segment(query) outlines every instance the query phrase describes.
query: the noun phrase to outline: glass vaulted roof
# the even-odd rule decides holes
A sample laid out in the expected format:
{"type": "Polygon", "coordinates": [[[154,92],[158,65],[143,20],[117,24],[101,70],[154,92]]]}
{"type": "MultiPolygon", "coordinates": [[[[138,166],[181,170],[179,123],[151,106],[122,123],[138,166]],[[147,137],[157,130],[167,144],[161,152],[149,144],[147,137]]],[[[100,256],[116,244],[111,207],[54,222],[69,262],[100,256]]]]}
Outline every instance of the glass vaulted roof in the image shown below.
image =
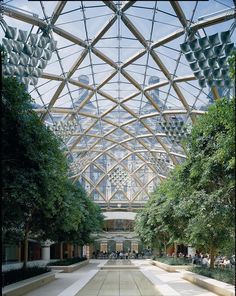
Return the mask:
{"type": "Polygon", "coordinates": [[[234,4],[232,0],[185,1],[39,1],[10,0],[1,2],[1,27],[0,32],[2,41],[8,49],[8,54],[4,62],[3,75],[8,76],[16,76],[24,82],[28,91],[35,101],[33,107],[44,122],[62,139],[70,167],[70,178],[83,185],[93,200],[105,208],[134,208],[142,207],[161,180],[165,179],[174,166],[184,161],[185,157],[182,141],[197,118],[206,112],[209,105],[216,99],[223,95],[228,97],[232,96],[233,88],[227,80],[227,58],[235,40],[234,4]],[[218,63],[215,69],[210,62],[218,63]],[[209,70],[213,76],[208,79],[209,70]],[[221,64],[217,59],[222,58],[221,64]],[[216,54],[217,49],[222,52],[216,54]]]}

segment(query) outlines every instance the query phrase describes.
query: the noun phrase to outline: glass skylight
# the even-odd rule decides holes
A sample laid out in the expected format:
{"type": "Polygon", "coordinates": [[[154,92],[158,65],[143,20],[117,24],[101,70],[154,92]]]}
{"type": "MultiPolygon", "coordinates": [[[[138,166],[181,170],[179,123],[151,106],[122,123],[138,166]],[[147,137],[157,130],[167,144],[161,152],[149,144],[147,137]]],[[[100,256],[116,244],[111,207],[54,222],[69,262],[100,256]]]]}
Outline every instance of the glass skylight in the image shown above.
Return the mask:
{"type": "MultiPolygon", "coordinates": [[[[143,205],[159,182],[165,178],[175,165],[185,160],[185,153],[180,140],[185,137],[185,132],[207,109],[215,100],[223,95],[229,97],[234,93],[233,85],[228,83],[226,88],[222,81],[227,81],[224,54],[228,58],[231,49],[235,46],[235,32],[234,5],[232,0],[224,1],[211,0],[207,2],[195,1],[141,1],[38,1],[11,0],[1,2],[2,11],[0,36],[7,52],[3,74],[7,76],[15,76],[22,81],[35,101],[33,107],[41,118],[57,135],[62,137],[70,168],[70,177],[76,182],[80,181],[95,202],[106,208],[137,208],[143,205]],[[218,62],[219,69],[214,70],[214,77],[217,83],[207,83],[210,74],[207,63],[203,78],[196,72],[205,59],[204,55],[211,55],[212,48],[195,53],[194,40],[202,41],[215,34],[219,35],[228,51],[222,55],[222,66],[218,62]],[[29,52],[32,48],[27,49],[25,43],[33,47],[35,62],[29,52]],[[42,42],[33,44],[32,36],[36,36],[42,42]],[[183,44],[192,46],[190,54],[186,51],[183,44]]],[[[206,64],[211,57],[206,56],[206,64]]],[[[215,47],[219,45],[215,39],[215,47]]]]}

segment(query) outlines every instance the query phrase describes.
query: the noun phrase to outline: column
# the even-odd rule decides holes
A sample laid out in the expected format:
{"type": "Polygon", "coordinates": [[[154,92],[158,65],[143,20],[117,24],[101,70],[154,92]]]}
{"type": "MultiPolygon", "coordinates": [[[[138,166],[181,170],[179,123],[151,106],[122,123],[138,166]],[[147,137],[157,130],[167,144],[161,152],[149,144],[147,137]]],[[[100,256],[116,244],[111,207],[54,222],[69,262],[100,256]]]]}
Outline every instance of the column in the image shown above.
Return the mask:
{"type": "Polygon", "coordinates": [[[69,243],[67,243],[67,246],[68,258],[72,258],[72,245],[69,243]]]}
{"type": "Polygon", "coordinates": [[[195,254],[196,253],[196,249],[190,246],[188,246],[188,250],[187,253],[188,251],[188,256],[191,255],[193,257],[195,254]]]}
{"type": "Polygon", "coordinates": [[[82,250],[82,255],[83,257],[87,256],[87,246],[85,245],[84,244],[82,248],[83,252],[82,250]]]}
{"type": "Polygon", "coordinates": [[[41,243],[42,253],[42,260],[46,260],[49,261],[50,259],[50,245],[54,243],[53,242],[48,240],[46,241],[41,243]]]}
{"type": "Polygon", "coordinates": [[[18,247],[18,261],[21,262],[21,242],[19,242],[18,247]]]}

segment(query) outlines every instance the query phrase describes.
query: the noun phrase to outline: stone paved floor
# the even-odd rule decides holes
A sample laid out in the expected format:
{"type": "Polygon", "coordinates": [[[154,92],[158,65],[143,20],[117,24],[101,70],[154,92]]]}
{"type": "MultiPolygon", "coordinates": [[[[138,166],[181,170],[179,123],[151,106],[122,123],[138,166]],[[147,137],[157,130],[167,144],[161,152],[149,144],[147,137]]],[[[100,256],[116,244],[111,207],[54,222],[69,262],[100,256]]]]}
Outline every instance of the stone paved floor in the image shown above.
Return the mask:
{"type": "Polygon", "coordinates": [[[98,272],[94,278],[75,296],[157,296],[161,295],[155,288],[155,286],[139,271],[134,270],[130,271],[122,270],[115,270],[107,271],[103,270],[98,272]]]}
{"type": "Polygon", "coordinates": [[[106,264],[108,260],[90,260],[90,264],[79,269],[71,273],[58,273],[56,276],[56,280],[31,292],[24,295],[25,296],[148,296],[157,296],[161,295],[166,296],[216,296],[216,294],[212,293],[189,282],[181,278],[181,273],[169,273],[157,267],[152,265],[146,260],[131,260],[131,263],[139,267],[139,269],[133,270],[101,270],[100,268],[106,264]]]}

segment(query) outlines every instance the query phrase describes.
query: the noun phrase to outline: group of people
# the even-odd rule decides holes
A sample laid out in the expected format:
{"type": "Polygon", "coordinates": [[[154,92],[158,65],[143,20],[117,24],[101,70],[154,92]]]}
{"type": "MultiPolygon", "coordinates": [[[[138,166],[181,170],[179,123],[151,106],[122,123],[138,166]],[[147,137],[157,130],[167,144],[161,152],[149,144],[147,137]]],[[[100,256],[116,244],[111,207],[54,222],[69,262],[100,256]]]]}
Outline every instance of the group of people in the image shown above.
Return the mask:
{"type": "Polygon", "coordinates": [[[129,249],[127,252],[121,251],[113,251],[110,253],[105,252],[107,251],[100,251],[98,250],[93,252],[93,258],[96,259],[132,259],[138,259],[139,257],[143,258],[144,254],[145,253],[140,253],[140,254],[134,250],[131,252],[129,249]]]}
{"type": "Polygon", "coordinates": [[[118,251],[112,251],[109,257],[111,259],[138,259],[139,253],[134,250],[131,252],[129,249],[128,252],[118,251]]]}
{"type": "MultiPolygon", "coordinates": [[[[231,266],[235,265],[235,255],[234,255],[229,259],[227,256],[223,256],[219,254],[218,255],[215,259],[214,264],[215,267],[228,268],[233,267],[231,266]]],[[[198,254],[196,253],[194,257],[192,259],[192,263],[197,265],[201,265],[209,268],[211,260],[209,254],[205,253],[207,254],[200,253],[198,254]]]]}
{"type": "Polygon", "coordinates": [[[226,257],[228,256],[223,256],[219,254],[218,254],[217,258],[216,256],[215,265],[216,267],[227,268],[227,267],[229,268],[235,266],[235,255],[232,255],[231,258],[226,257]]]}
{"type": "Polygon", "coordinates": [[[94,251],[93,254],[92,258],[95,259],[108,259],[108,253],[106,251],[102,251],[96,250],[98,251],[94,251]]]}

